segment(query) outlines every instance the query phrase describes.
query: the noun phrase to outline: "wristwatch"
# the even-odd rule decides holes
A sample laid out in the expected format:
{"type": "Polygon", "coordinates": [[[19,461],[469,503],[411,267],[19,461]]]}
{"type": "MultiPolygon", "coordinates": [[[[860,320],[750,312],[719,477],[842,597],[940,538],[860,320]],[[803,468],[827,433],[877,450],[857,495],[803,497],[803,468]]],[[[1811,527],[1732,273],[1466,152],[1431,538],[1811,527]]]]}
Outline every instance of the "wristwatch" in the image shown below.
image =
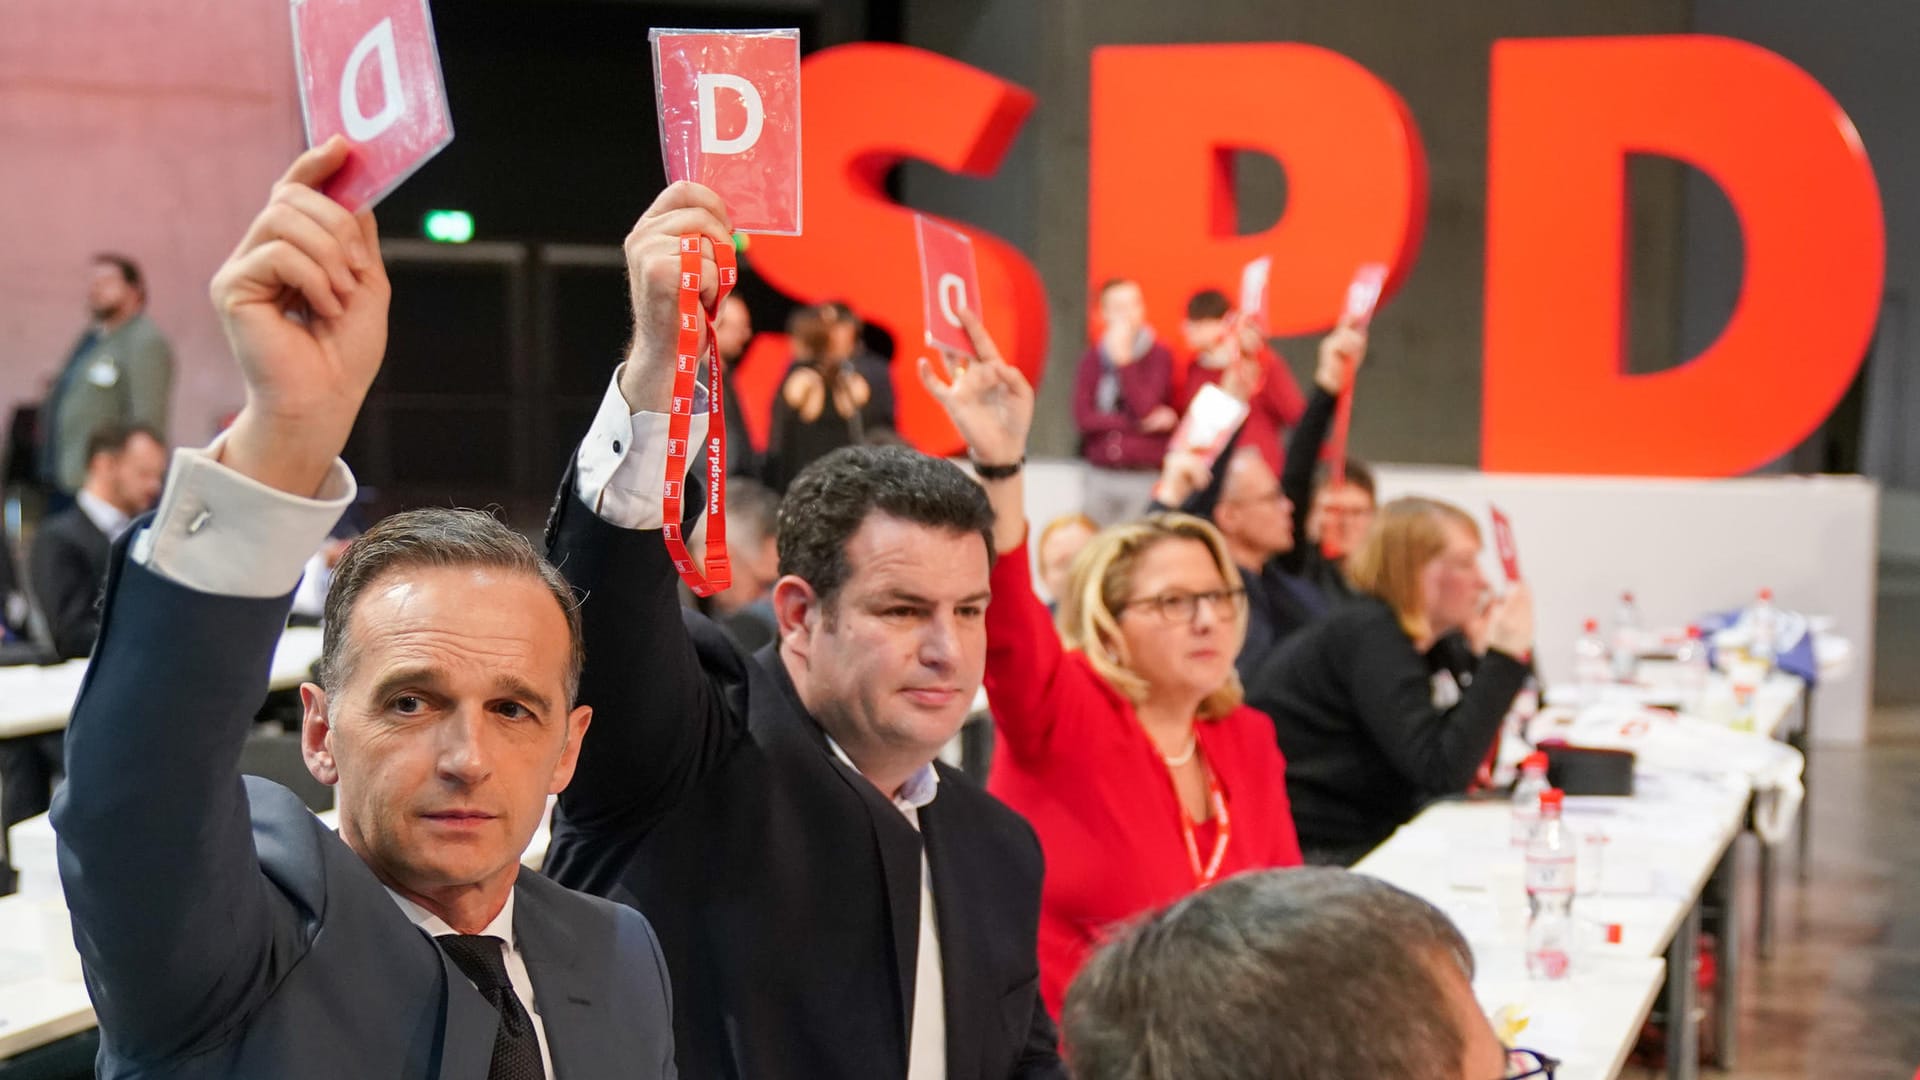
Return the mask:
{"type": "Polygon", "coordinates": [[[1008,479],[1018,474],[1026,463],[1024,454],[1018,461],[1008,464],[986,464],[970,457],[969,459],[977,476],[984,480],[1001,480],[1008,479]]]}

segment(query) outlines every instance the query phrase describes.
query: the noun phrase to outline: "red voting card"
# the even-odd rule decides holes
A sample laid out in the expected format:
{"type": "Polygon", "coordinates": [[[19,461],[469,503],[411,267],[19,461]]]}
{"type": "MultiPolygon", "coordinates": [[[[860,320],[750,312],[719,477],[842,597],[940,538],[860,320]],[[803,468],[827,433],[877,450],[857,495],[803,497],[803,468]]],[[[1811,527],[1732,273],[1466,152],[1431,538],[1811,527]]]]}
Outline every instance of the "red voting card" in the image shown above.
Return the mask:
{"type": "Polygon", "coordinates": [[[1497,507],[1490,504],[1490,513],[1496,546],[1506,579],[1510,582],[1519,582],[1520,572],[1515,541],[1510,521],[1497,507]]]}
{"type": "Polygon", "coordinates": [[[974,357],[975,351],[958,314],[968,310],[979,316],[979,289],[973,244],[966,234],[921,215],[914,215],[923,288],[923,309],[926,344],[963,356],[974,357]]]}
{"type": "Polygon", "coordinates": [[[1388,271],[1386,265],[1375,263],[1361,265],[1350,284],[1346,299],[1343,321],[1357,329],[1365,330],[1370,323],[1384,287],[1388,271]]]}
{"type": "Polygon", "coordinates": [[[1239,310],[1242,316],[1254,319],[1257,325],[1263,327],[1267,325],[1268,302],[1268,287],[1273,257],[1269,255],[1256,258],[1245,265],[1241,274],[1239,310]]]}
{"type": "Polygon", "coordinates": [[[691,180],[713,189],[724,199],[737,232],[798,236],[802,226],[801,171],[800,50],[797,29],[734,31],[655,29],[649,35],[653,46],[662,149],[668,181],[691,180]]]}
{"type": "Polygon", "coordinates": [[[324,192],[350,210],[370,209],[452,141],[453,132],[427,0],[293,0],[292,13],[299,89],[309,146],[320,144],[339,133],[356,145],[346,164],[328,181],[324,192]]]}

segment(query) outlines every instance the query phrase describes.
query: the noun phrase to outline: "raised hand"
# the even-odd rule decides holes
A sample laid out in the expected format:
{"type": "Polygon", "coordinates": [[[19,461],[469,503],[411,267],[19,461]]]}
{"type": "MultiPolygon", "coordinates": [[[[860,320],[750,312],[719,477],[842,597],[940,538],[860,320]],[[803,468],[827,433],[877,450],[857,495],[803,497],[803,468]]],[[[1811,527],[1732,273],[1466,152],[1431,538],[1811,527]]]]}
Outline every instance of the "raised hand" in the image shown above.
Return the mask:
{"type": "Polygon", "coordinates": [[[627,236],[624,247],[635,332],[620,379],[623,397],[634,411],[667,412],[670,407],[677,353],[680,274],[679,237],[685,233],[702,236],[701,301],[710,305],[718,289],[718,268],[712,253],[715,245],[731,244],[732,227],[724,203],[712,189],[684,180],[671,185],[658,196],[627,236]]]}
{"type": "Polygon", "coordinates": [[[376,226],[371,213],[352,214],[316,189],[346,161],[351,145],[337,137],[299,156],[275,187],[269,202],[212,280],[210,294],[246,384],[246,403],[229,432],[222,454],[222,463],[269,486],[305,497],[314,495],[345,444],[369,388],[379,370],[386,344],[390,287],[380,256],[376,226]]]}
{"type": "Polygon", "coordinates": [[[1004,360],[982,323],[972,312],[961,312],[962,321],[977,354],[977,360],[950,361],[952,379],[941,378],[928,358],[920,358],[919,375],[927,390],[942,407],[968,446],[975,462],[991,465],[1011,464],[1022,460],[1034,412],[1034,393],[1024,374],[1004,360]]]}
{"type": "Polygon", "coordinates": [[[1320,342],[1315,381],[1319,387],[1336,396],[1347,388],[1364,360],[1367,344],[1367,334],[1344,322],[1320,342]]]}

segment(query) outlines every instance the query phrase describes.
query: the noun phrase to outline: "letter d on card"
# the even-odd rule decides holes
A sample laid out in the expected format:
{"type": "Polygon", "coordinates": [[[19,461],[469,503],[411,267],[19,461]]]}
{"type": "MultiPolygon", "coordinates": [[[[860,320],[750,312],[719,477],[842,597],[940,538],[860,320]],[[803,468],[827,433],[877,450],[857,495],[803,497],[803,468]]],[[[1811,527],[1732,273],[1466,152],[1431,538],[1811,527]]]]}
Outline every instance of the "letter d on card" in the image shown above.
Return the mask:
{"type": "Polygon", "coordinates": [[[372,207],[453,140],[453,134],[427,0],[293,0],[291,7],[299,87],[308,142],[311,147],[341,133],[356,145],[350,158],[326,186],[326,193],[351,211],[372,207]]]}
{"type": "Polygon", "coordinates": [[[923,314],[926,344],[963,356],[974,357],[975,351],[959,317],[962,310],[981,315],[978,280],[973,244],[966,234],[917,213],[915,223],[923,287],[923,314]]]}
{"type": "Polygon", "coordinates": [[[651,31],[663,157],[668,181],[691,180],[714,190],[725,202],[735,228],[740,232],[798,236],[801,230],[800,53],[797,29],[732,31],[657,29],[651,31]]]}

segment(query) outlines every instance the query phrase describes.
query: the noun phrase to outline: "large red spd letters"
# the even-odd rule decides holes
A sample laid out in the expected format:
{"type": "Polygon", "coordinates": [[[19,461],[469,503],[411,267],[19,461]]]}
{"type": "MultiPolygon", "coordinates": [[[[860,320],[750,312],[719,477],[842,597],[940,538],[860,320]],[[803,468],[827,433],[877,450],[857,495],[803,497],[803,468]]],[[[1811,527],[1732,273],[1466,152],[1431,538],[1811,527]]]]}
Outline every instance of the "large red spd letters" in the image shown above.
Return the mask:
{"type": "MultiPolygon", "coordinates": [[[[1789,61],[1749,43],[1707,36],[1502,40],[1492,51],[1482,461],[1487,470],[1716,476],[1744,472],[1789,450],[1825,418],[1858,371],[1875,323],[1883,277],[1884,232],[1877,186],[1855,128],[1826,91],[1789,61]],[[1719,184],[1738,213],[1746,251],[1740,300],[1725,330],[1701,355],[1655,375],[1624,372],[1625,158],[1634,152],[1678,158],[1719,184]]],[[[1411,114],[1395,92],[1353,61],[1312,45],[1273,43],[1098,48],[1092,59],[1088,287],[1112,275],[1139,279],[1163,337],[1173,339],[1187,296],[1206,286],[1230,291],[1248,260],[1270,254],[1269,330],[1276,335],[1316,333],[1333,323],[1357,266],[1375,261],[1389,268],[1383,304],[1413,268],[1425,226],[1426,158],[1411,114]],[[1274,156],[1287,172],[1287,203],[1279,222],[1260,234],[1238,235],[1230,159],[1240,149],[1274,156]]],[[[882,186],[889,169],[910,157],[970,176],[992,175],[1034,103],[1027,91],[954,60],[902,46],[866,44],[824,50],[804,62],[806,236],[756,239],[753,267],[787,295],[808,302],[843,296],[893,334],[901,434],[926,452],[956,453],[962,446],[913,375],[924,334],[912,212],[889,201],[882,186]]],[[[1044,364],[1048,305],[1035,269],[1007,242],[961,224],[978,253],[982,311],[1005,353],[1033,378],[1044,364]]],[[[749,416],[762,415],[782,372],[785,342],[764,334],[740,368],[740,395],[749,416]]]]}

